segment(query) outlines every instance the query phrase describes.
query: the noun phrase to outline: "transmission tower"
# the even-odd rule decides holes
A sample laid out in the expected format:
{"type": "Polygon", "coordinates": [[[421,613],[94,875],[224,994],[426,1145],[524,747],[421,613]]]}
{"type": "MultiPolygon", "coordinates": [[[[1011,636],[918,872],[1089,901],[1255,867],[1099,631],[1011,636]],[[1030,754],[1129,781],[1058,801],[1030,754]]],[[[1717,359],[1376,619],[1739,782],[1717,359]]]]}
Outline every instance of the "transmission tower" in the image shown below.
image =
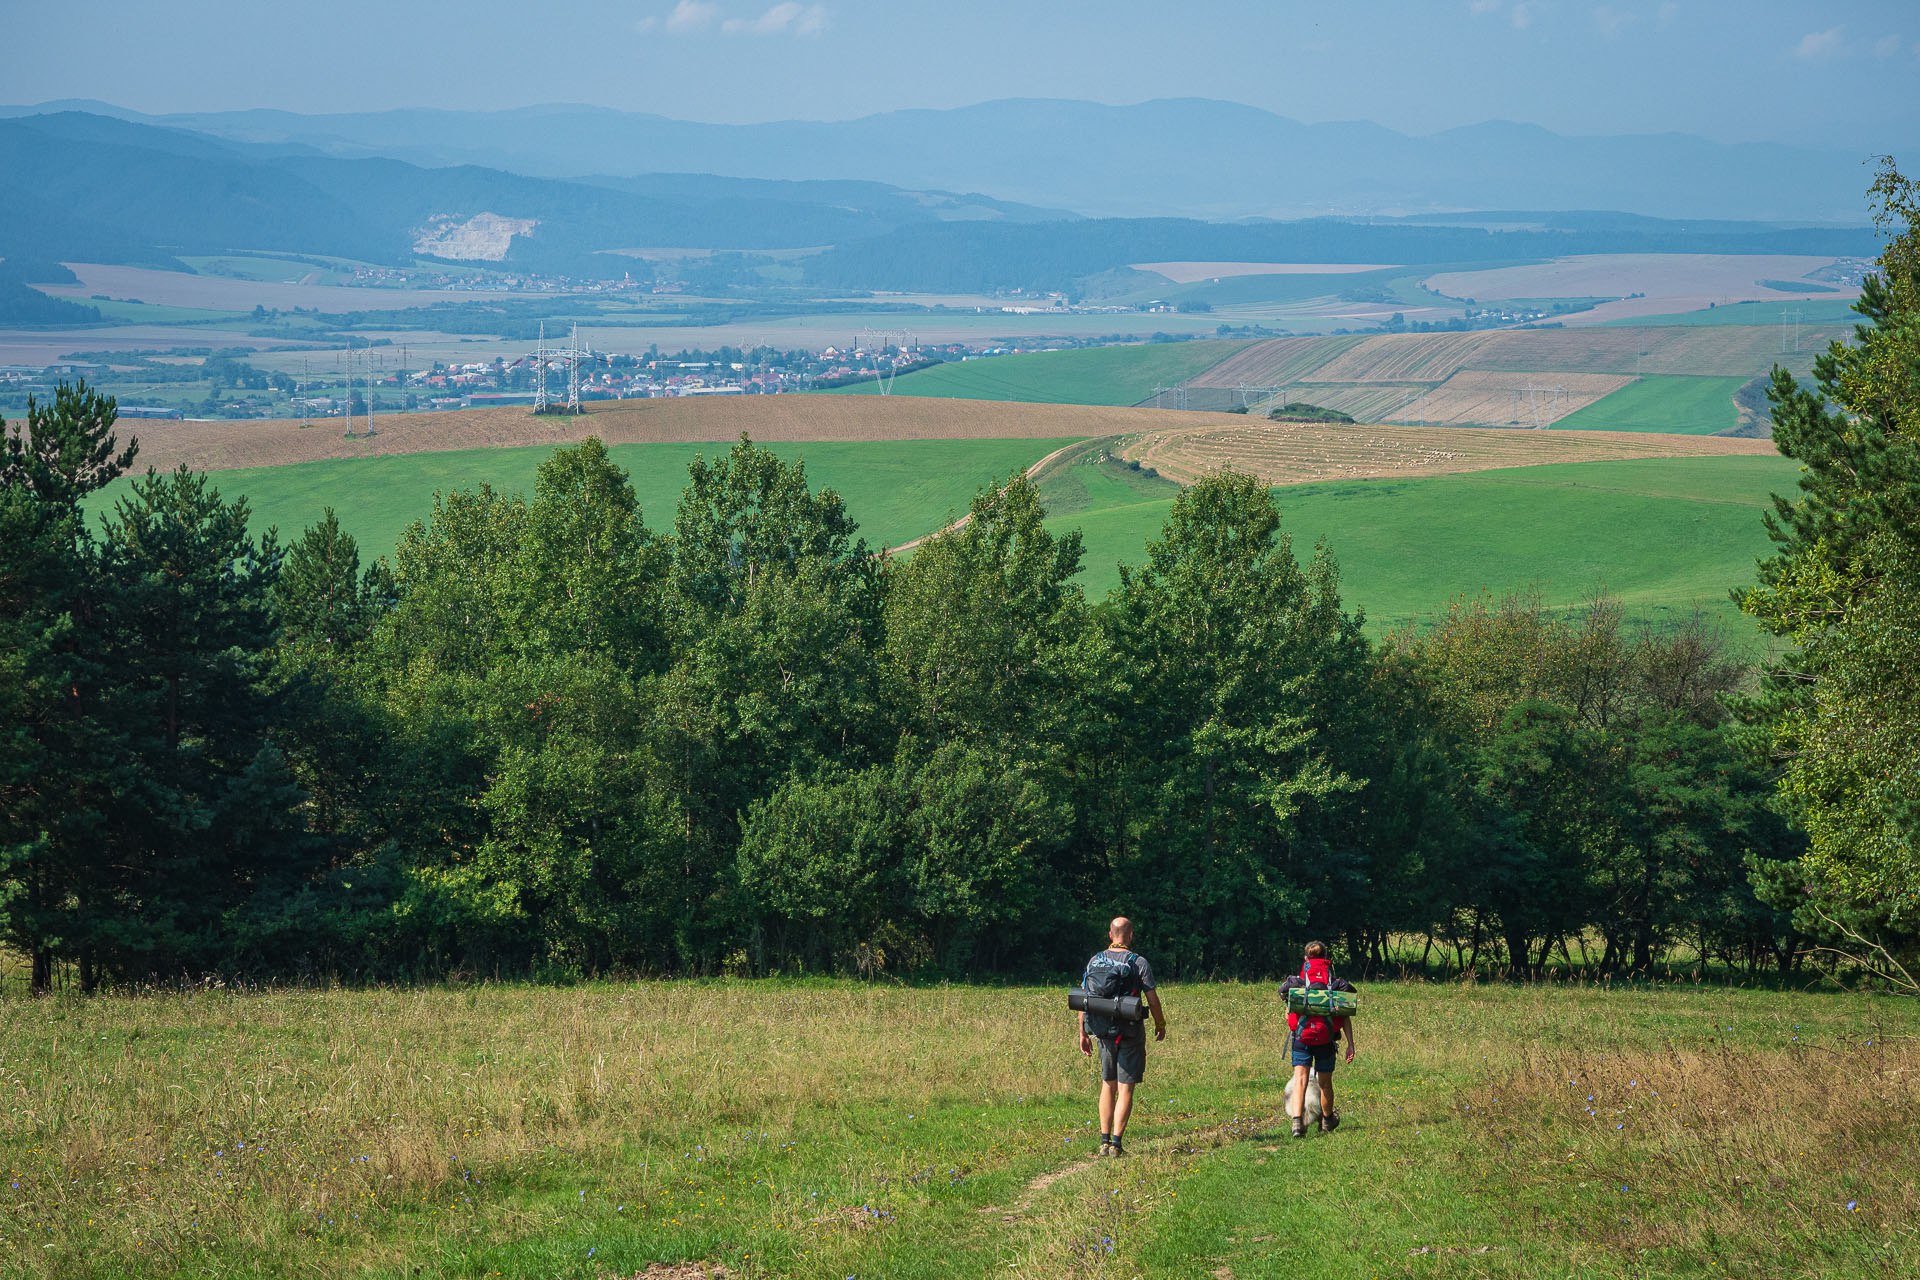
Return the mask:
{"type": "Polygon", "coordinates": [[[865,351],[872,362],[877,388],[881,396],[890,395],[898,369],[897,364],[883,366],[883,359],[889,346],[904,355],[915,343],[913,332],[904,330],[897,331],[863,328],[856,341],[855,352],[865,351]]]}
{"type": "Polygon", "coordinates": [[[536,351],[534,358],[536,377],[534,411],[536,415],[546,412],[548,408],[547,379],[547,353],[544,341],[544,319],[539,324],[539,333],[536,351]]]}
{"type": "Polygon", "coordinates": [[[1515,424],[1519,421],[1519,396],[1524,393],[1527,397],[1529,415],[1533,429],[1543,429],[1558,419],[1558,405],[1567,393],[1565,386],[1539,386],[1531,384],[1515,389],[1515,424]],[[1548,395],[1552,397],[1543,407],[1541,398],[1548,395]]]}
{"type": "Polygon", "coordinates": [[[567,357],[569,379],[568,386],[567,413],[576,414],[581,413],[580,386],[580,367],[583,359],[590,359],[593,355],[590,346],[582,347],[578,327],[576,323],[572,328],[567,357]]]}
{"type": "Polygon", "coordinates": [[[1788,341],[1789,325],[1791,325],[1791,350],[1797,352],[1800,348],[1800,323],[1802,312],[1798,309],[1783,309],[1781,313],[1781,352],[1789,351],[1788,341]]]}

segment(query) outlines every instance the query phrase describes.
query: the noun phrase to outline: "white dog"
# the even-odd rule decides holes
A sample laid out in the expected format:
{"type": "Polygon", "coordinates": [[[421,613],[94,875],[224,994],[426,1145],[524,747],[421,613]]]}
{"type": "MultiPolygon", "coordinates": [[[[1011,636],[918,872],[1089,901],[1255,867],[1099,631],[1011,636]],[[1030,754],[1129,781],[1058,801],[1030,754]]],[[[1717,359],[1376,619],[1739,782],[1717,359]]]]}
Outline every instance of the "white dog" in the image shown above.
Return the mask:
{"type": "MultiPolygon", "coordinates": [[[[1318,1072],[1309,1069],[1306,1091],[1306,1102],[1303,1117],[1310,1128],[1316,1128],[1322,1115],[1322,1100],[1318,1072]]],[[[1285,1112],[1290,1118],[1295,1112],[1295,1080],[1289,1077],[1285,1090],[1285,1112]]]]}

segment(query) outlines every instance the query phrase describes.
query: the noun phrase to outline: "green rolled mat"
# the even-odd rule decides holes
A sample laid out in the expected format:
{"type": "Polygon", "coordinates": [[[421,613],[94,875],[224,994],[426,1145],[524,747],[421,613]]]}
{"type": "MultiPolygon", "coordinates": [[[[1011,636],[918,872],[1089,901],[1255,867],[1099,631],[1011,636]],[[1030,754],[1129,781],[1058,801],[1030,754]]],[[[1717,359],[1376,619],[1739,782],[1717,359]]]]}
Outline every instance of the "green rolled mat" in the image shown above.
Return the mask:
{"type": "Polygon", "coordinates": [[[1294,987],[1288,988],[1286,1005],[1288,1012],[1331,1017],[1352,1017],[1357,1015],[1358,994],[1318,987],[1294,987]]]}

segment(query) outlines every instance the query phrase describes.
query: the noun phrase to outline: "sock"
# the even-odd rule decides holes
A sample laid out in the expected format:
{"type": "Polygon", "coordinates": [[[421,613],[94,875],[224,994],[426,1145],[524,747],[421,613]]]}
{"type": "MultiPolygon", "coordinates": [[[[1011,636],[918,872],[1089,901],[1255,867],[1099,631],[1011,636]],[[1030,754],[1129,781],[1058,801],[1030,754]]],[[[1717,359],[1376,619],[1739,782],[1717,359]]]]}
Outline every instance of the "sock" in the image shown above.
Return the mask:
{"type": "Polygon", "coordinates": [[[1101,1144],[1103,1147],[1111,1144],[1114,1140],[1113,1135],[1103,1132],[1101,1136],[1101,1144]]]}

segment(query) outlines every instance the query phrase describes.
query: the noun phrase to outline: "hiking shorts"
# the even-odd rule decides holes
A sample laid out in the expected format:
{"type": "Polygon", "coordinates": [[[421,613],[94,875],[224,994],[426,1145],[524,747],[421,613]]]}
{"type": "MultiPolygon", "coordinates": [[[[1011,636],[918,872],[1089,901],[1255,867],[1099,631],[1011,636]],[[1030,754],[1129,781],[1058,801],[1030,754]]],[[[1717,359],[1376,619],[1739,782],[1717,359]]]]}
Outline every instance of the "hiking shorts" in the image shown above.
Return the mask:
{"type": "Polygon", "coordinates": [[[1143,1081],[1146,1053],[1146,1045],[1143,1037],[1135,1041],[1125,1041],[1116,1045],[1112,1040],[1102,1039],[1098,1041],[1101,1076],[1102,1081],[1137,1085],[1143,1081]]]}
{"type": "Polygon", "coordinates": [[[1335,1071],[1337,1041],[1324,1046],[1308,1046],[1294,1042],[1291,1053],[1291,1063],[1293,1067],[1310,1066],[1320,1075],[1330,1075],[1335,1071]]]}

